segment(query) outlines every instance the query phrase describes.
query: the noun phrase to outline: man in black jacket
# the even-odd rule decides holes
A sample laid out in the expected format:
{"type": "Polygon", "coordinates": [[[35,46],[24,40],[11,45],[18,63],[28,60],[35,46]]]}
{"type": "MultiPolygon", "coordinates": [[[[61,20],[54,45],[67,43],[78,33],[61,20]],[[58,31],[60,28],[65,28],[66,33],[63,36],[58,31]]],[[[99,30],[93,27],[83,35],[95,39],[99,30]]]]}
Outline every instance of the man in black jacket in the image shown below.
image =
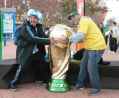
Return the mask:
{"type": "Polygon", "coordinates": [[[49,43],[49,39],[47,38],[43,32],[42,26],[41,22],[39,25],[38,21],[41,21],[43,17],[42,18],[42,13],[38,12],[37,10],[31,9],[30,9],[27,14],[28,18],[21,26],[18,30],[15,31],[19,33],[18,35],[20,36],[17,36],[16,41],[17,46],[16,55],[17,62],[19,65],[17,69],[16,73],[13,80],[10,83],[10,88],[16,88],[16,83],[19,78],[20,74],[23,73],[24,68],[25,70],[26,65],[29,65],[29,63],[33,63],[33,65],[35,64],[34,61],[39,61],[39,66],[42,66],[39,71],[45,72],[41,74],[43,75],[39,75],[40,78],[40,76],[44,77],[46,76],[41,76],[46,74],[45,71],[46,66],[45,59],[45,46],[43,46],[49,43]]]}

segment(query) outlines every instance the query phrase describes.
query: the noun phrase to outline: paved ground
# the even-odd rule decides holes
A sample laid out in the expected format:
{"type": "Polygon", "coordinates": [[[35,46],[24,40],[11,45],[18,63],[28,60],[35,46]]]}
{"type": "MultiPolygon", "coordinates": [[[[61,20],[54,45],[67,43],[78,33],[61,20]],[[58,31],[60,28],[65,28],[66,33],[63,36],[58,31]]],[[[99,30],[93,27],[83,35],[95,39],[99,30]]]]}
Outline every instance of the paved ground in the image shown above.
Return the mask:
{"type": "Polygon", "coordinates": [[[16,47],[13,42],[9,41],[11,42],[7,42],[6,46],[3,48],[3,59],[6,59],[15,58],[16,52],[16,47]]]}
{"type": "MultiPolygon", "coordinates": [[[[94,98],[92,97],[97,98],[119,98],[119,90],[113,90],[115,89],[111,90],[112,89],[104,90],[104,88],[98,96],[90,96],[87,94],[87,90],[80,91],[76,90],[78,91],[71,91],[64,93],[52,93],[48,91],[47,90],[44,86],[40,86],[35,84],[35,83],[31,84],[28,84],[20,85],[19,89],[15,92],[7,89],[0,89],[0,98],[94,98]]],[[[7,45],[7,47],[5,47],[5,51],[7,50],[7,52],[5,52],[4,53],[4,57],[3,57],[4,59],[13,58],[15,57],[15,49],[16,49],[14,45],[12,43],[12,46],[9,42],[7,45]],[[10,51],[9,53],[8,50],[10,51]]],[[[119,61],[119,54],[114,54],[114,53],[109,51],[105,51],[105,52],[104,56],[103,56],[105,60],[112,61],[119,61]]]]}
{"type": "MultiPolygon", "coordinates": [[[[7,46],[5,48],[4,46],[3,53],[3,59],[15,58],[16,53],[15,50],[16,52],[16,47],[13,42],[9,41],[11,42],[7,42],[7,46]]],[[[103,54],[104,60],[113,61],[119,61],[119,50],[118,48],[118,53],[116,53],[116,54],[112,52],[107,49],[104,54],[104,56],[103,54]]]]}
{"type": "Polygon", "coordinates": [[[102,90],[100,94],[96,96],[90,96],[87,94],[88,90],[84,90],[80,91],[76,90],[77,91],[71,91],[64,93],[54,93],[47,91],[47,89],[43,86],[39,86],[35,84],[26,84],[24,85],[20,85],[19,89],[15,92],[11,90],[7,90],[1,89],[0,92],[0,98],[119,98],[119,90],[102,90]]]}

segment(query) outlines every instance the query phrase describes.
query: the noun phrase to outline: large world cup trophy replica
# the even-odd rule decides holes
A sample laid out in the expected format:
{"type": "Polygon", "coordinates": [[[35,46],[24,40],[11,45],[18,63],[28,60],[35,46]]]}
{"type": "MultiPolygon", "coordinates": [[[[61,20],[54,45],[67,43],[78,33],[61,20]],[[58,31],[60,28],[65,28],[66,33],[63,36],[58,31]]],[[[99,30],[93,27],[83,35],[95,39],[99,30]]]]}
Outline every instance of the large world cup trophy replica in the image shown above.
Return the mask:
{"type": "Polygon", "coordinates": [[[49,91],[56,92],[64,92],[68,91],[69,87],[68,89],[68,85],[65,80],[67,69],[68,71],[70,56],[70,43],[69,39],[72,33],[72,29],[69,27],[65,25],[59,24],[56,25],[51,28],[50,37],[51,41],[50,48],[50,59],[51,63],[52,77],[51,82],[49,84],[49,91]]]}

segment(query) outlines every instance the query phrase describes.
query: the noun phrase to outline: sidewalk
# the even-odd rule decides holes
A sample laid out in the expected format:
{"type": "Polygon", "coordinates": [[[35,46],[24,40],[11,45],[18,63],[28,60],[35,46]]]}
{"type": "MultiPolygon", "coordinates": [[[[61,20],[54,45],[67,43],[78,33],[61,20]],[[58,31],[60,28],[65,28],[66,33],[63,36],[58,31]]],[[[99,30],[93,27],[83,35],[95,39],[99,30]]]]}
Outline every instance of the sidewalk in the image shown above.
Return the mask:
{"type": "Polygon", "coordinates": [[[96,96],[90,96],[87,94],[87,90],[80,91],[76,90],[77,91],[71,91],[64,93],[54,93],[47,91],[47,89],[43,86],[39,86],[35,84],[23,84],[25,85],[20,85],[19,89],[15,92],[11,90],[7,90],[3,89],[0,90],[0,98],[119,98],[118,95],[119,97],[119,90],[102,90],[100,94],[96,96]]]}

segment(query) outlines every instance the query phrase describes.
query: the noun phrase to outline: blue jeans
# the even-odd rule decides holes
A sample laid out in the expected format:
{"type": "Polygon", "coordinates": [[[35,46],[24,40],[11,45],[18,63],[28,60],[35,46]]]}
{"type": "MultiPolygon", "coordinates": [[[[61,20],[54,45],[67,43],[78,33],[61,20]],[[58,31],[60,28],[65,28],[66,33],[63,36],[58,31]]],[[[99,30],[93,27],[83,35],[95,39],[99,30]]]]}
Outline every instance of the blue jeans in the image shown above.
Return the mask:
{"type": "Polygon", "coordinates": [[[83,87],[86,79],[87,79],[88,76],[89,78],[89,80],[91,84],[92,88],[96,89],[100,89],[101,87],[100,78],[99,74],[99,70],[97,69],[99,69],[99,65],[98,62],[100,61],[103,51],[88,50],[85,50],[84,55],[83,53],[83,57],[80,63],[80,71],[78,75],[78,78],[76,83],[79,87],[83,87]]]}

